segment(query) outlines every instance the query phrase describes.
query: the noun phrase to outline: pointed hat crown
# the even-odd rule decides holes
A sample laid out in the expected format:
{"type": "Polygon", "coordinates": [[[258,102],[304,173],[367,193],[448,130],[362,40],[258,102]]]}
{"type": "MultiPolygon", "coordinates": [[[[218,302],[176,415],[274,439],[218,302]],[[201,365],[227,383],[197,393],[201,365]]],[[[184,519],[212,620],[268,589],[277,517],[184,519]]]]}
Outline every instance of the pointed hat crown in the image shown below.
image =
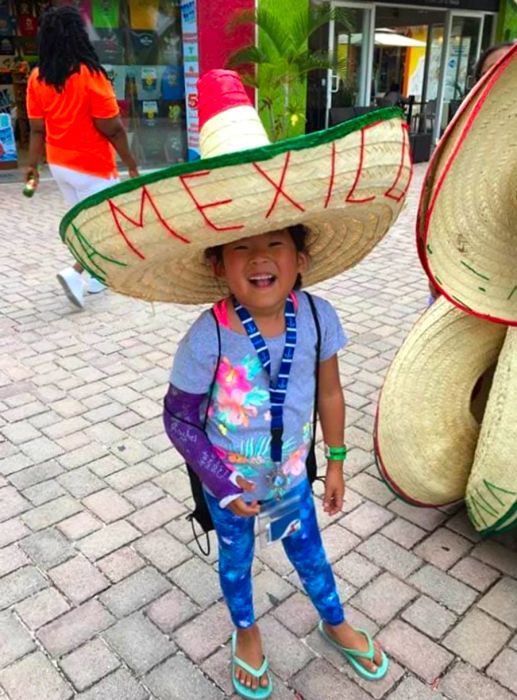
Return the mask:
{"type": "Polygon", "coordinates": [[[219,69],[214,69],[203,75],[198,82],[199,103],[200,151],[202,158],[210,157],[264,146],[270,143],[261,121],[246,92],[239,75],[234,71],[219,69]]]}

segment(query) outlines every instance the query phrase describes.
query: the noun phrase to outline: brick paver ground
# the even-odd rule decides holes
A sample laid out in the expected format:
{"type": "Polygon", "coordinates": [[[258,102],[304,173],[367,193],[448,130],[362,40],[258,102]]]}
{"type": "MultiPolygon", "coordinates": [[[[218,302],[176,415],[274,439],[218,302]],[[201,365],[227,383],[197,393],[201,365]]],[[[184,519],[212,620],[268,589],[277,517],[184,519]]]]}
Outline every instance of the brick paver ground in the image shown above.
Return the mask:
{"type": "MultiPolygon", "coordinates": [[[[86,700],[216,700],[233,697],[228,673],[230,625],[220,597],[214,556],[199,558],[185,514],[190,506],[188,483],[181,461],[163,434],[160,411],[173,350],[199,310],[139,302],[109,293],[88,298],[85,312],[73,310],[56,284],[55,273],[69,259],[55,232],[64,207],[52,182],[44,182],[32,201],[22,198],[19,185],[1,184],[0,277],[0,698],[54,700],[76,697],[86,700]]],[[[393,700],[504,700],[517,697],[517,549],[514,535],[481,542],[461,509],[417,510],[395,499],[378,477],[372,453],[372,427],[379,387],[392,357],[426,303],[426,283],[415,254],[412,230],[422,170],[419,166],[406,210],[384,242],[356,268],[316,289],[335,304],[351,340],[339,363],[347,398],[348,477],[346,514],[322,520],[323,533],[352,622],[376,631],[392,659],[390,675],[376,686],[359,681],[336,652],[323,644],[316,631],[316,618],[280,548],[260,553],[256,565],[256,602],[276,682],[275,698],[314,700],[389,698],[393,700]]]]}

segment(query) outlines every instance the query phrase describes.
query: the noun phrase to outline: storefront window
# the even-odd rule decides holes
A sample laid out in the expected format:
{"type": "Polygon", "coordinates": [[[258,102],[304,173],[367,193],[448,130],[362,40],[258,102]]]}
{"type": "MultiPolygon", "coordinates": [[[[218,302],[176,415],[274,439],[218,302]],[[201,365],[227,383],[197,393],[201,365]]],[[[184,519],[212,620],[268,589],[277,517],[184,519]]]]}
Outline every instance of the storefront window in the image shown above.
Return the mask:
{"type": "Polygon", "coordinates": [[[25,61],[30,68],[37,60],[37,29],[41,13],[50,5],[74,4],[80,11],[87,27],[90,38],[113,84],[132,149],[141,168],[157,167],[186,160],[185,96],[183,66],[180,0],[70,0],[52,2],[9,0],[0,0],[0,113],[9,114],[14,127],[21,161],[27,145],[27,133],[23,89],[17,90],[15,85],[26,82],[25,61]]]}
{"type": "Polygon", "coordinates": [[[437,96],[444,29],[444,13],[414,8],[401,8],[378,6],[376,16],[374,60],[374,71],[375,103],[380,106],[392,103],[407,108],[411,104],[411,117],[415,117],[424,112],[430,114],[437,96]]]}
{"type": "Polygon", "coordinates": [[[445,76],[444,101],[444,118],[447,124],[458,108],[470,87],[470,78],[473,74],[478,54],[478,48],[481,23],[481,17],[455,16],[453,17],[448,59],[445,76]]]}
{"type": "Polygon", "coordinates": [[[494,15],[485,15],[483,24],[482,41],[481,50],[483,51],[493,44],[494,22],[494,15]]]}
{"type": "Polygon", "coordinates": [[[345,29],[337,23],[334,26],[334,32],[332,48],[340,64],[340,68],[332,75],[330,120],[331,124],[350,118],[356,114],[355,108],[362,103],[364,93],[366,89],[366,70],[368,62],[368,29],[370,17],[370,10],[346,7],[347,28],[345,29]]]}

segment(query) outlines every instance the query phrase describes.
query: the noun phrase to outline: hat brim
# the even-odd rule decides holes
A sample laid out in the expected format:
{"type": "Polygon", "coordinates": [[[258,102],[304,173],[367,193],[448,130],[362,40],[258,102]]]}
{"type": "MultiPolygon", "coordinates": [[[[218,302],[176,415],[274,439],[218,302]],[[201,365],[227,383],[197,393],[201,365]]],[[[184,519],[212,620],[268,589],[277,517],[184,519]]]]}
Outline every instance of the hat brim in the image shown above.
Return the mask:
{"type": "Polygon", "coordinates": [[[411,180],[412,170],[407,127],[398,109],[389,108],[374,112],[323,131],[253,149],[178,165],[116,185],[86,199],[71,209],[62,220],[59,233],[78,262],[97,278],[119,293],[151,301],[169,301],[186,304],[213,302],[225,295],[226,289],[214,275],[204,254],[208,247],[302,223],[308,231],[308,248],[311,264],[304,276],[304,286],[316,283],[340,273],[360,261],[383,237],[399,213],[411,180]]]}
{"type": "Polygon", "coordinates": [[[517,266],[517,107],[517,45],[505,55],[491,72],[474,87],[446,131],[433,155],[423,183],[417,222],[417,246],[422,263],[433,284],[454,304],[465,311],[491,321],[513,325],[517,324],[517,281],[515,277],[517,266]]]}
{"type": "Polygon", "coordinates": [[[498,361],[486,407],[480,432],[471,473],[468,481],[466,493],[466,503],[470,518],[477,530],[485,534],[508,529],[517,525],[517,472],[516,465],[517,443],[517,329],[509,327],[498,361]]]}
{"type": "Polygon", "coordinates": [[[479,426],[471,411],[471,400],[474,387],[489,367],[495,363],[506,332],[505,326],[488,322],[462,312],[442,297],[426,311],[411,330],[391,365],[381,392],[376,419],[374,443],[379,470],[387,483],[397,495],[412,504],[422,506],[443,506],[463,499],[476,448],[479,426]]]}

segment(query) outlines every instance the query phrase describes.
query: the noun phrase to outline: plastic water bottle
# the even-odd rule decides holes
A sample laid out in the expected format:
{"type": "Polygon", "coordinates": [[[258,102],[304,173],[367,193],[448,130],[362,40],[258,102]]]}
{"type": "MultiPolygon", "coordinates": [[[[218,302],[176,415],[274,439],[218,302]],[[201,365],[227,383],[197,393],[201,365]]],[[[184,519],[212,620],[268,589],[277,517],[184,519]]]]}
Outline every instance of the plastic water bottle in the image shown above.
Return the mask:
{"type": "Polygon", "coordinates": [[[36,177],[32,176],[27,180],[27,181],[23,190],[23,195],[29,198],[31,198],[34,194],[36,190],[37,186],[37,182],[36,177]]]}

